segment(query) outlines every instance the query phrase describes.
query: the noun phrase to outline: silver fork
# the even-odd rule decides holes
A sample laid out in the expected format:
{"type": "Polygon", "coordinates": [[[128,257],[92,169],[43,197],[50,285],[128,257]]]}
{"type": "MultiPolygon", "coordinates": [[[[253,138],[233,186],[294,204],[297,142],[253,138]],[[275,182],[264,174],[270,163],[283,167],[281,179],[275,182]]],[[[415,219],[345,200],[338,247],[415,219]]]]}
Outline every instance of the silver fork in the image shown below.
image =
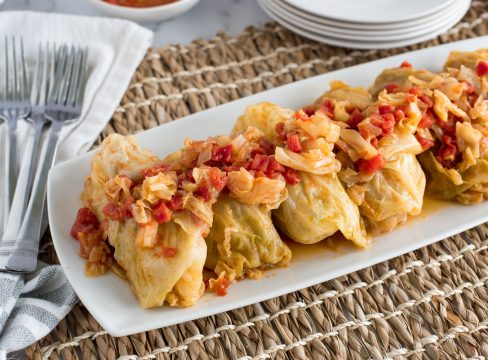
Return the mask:
{"type": "Polygon", "coordinates": [[[2,240],[4,246],[13,239],[17,239],[28,202],[37,165],[38,150],[43,128],[48,123],[48,119],[44,115],[48,95],[51,83],[50,79],[54,79],[55,55],[55,45],[45,44],[40,44],[32,82],[31,95],[31,114],[26,120],[31,123],[31,127],[28,138],[25,144],[25,154],[22,161],[14,196],[7,222],[3,235],[2,240]]]}
{"type": "Polygon", "coordinates": [[[39,243],[41,235],[42,218],[46,193],[46,187],[48,172],[54,162],[60,131],[64,125],[74,122],[81,114],[86,78],[86,49],[63,46],[59,51],[56,61],[56,69],[52,88],[49,95],[45,111],[45,115],[51,123],[45,144],[44,144],[25,217],[21,227],[16,245],[13,250],[6,266],[6,270],[20,272],[30,272],[36,269],[39,243]]]}
{"type": "Polygon", "coordinates": [[[4,42],[4,67],[3,76],[0,76],[1,83],[0,96],[0,118],[4,121],[6,129],[5,147],[4,154],[5,177],[3,202],[4,222],[0,231],[4,229],[6,225],[15,189],[17,177],[17,124],[18,120],[26,118],[30,113],[29,90],[27,72],[25,62],[23,44],[23,39],[20,37],[20,47],[17,46],[17,40],[14,36],[10,39],[5,35],[4,42]]]}

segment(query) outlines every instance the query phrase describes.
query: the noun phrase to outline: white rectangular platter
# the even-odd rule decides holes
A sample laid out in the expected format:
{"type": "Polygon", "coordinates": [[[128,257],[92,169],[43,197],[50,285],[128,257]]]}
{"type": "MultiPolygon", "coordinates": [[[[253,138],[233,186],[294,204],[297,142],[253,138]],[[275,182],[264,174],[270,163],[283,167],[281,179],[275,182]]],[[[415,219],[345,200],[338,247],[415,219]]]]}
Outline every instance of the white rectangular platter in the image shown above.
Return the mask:
{"type": "MultiPolygon", "coordinates": [[[[322,282],[375,264],[430,244],[488,221],[488,202],[473,206],[454,204],[436,208],[408,222],[391,233],[376,237],[370,249],[360,250],[350,247],[331,252],[326,246],[314,245],[312,251],[294,249],[290,267],[268,271],[261,280],[245,280],[238,282],[231,287],[227,296],[223,297],[207,294],[193,307],[184,309],[167,307],[145,310],[139,306],[127,283],[111,273],[94,279],[84,276],[84,260],[78,256],[78,243],[69,236],[70,228],[81,205],[79,198],[85,177],[89,174],[92,152],[55,166],[50,172],[48,188],[48,207],[51,232],[57,254],[69,280],[85,306],[106,331],[115,336],[122,336],[196,319],[262,301],[322,282]]],[[[397,66],[406,59],[416,67],[439,71],[450,50],[473,50],[488,46],[488,37],[485,36],[400,55],[332,72],[290,84],[251,96],[189,116],[183,119],[140,133],[137,137],[141,145],[162,156],[181,147],[185,138],[202,139],[208,136],[229,132],[237,118],[248,105],[264,101],[270,101],[285,107],[297,108],[314,100],[327,89],[331,80],[338,79],[354,85],[368,86],[384,68],[397,66]]]]}

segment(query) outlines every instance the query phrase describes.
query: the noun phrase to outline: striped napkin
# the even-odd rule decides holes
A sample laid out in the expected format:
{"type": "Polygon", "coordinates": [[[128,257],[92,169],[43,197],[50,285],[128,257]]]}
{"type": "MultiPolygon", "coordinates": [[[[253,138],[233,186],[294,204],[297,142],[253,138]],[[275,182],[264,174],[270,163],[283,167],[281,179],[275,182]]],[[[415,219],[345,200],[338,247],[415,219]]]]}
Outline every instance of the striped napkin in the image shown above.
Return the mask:
{"type": "MultiPolygon", "coordinates": [[[[0,12],[0,34],[22,36],[29,65],[33,66],[39,43],[47,41],[88,46],[88,64],[90,75],[86,88],[81,122],[76,127],[70,126],[63,129],[60,146],[57,157],[58,162],[68,159],[88,149],[108,122],[124,93],[134,72],[151,44],[153,34],[148,30],[128,21],[104,18],[95,18],[47,13],[25,12],[0,12]]],[[[0,273],[0,360],[6,357],[8,353],[24,348],[49,333],[70,310],[77,299],[60,266],[50,266],[39,263],[38,268],[35,272],[26,276],[15,274],[0,273]]],[[[19,126],[19,144],[23,143],[30,126],[22,122],[19,126]]],[[[5,175],[0,172],[0,184],[4,181],[5,175]]],[[[4,126],[0,126],[0,131],[4,131],[4,126]]],[[[2,259],[2,251],[0,251],[0,262],[2,259]]]]}

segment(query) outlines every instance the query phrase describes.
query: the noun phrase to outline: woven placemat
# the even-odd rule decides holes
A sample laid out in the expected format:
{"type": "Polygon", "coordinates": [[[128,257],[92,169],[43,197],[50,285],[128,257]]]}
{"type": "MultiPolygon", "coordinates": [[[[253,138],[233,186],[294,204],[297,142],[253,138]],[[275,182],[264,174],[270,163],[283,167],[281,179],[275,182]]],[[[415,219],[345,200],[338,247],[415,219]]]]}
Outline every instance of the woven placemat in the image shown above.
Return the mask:
{"type": "MultiPolygon", "coordinates": [[[[346,359],[423,358],[444,359],[465,358],[480,359],[488,355],[488,224],[476,228],[419,250],[349,275],[261,303],[209,317],[131,336],[116,338],[107,335],[80,302],[52,333],[27,349],[29,358],[99,359],[153,359],[157,358],[208,359],[287,359],[346,359]]],[[[416,46],[385,51],[353,51],[316,43],[296,35],[273,23],[259,29],[249,28],[237,37],[220,34],[211,40],[198,40],[187,46],[171,46],[156,50],[150,50],[137,71],[121,103],[99,140],[113,132],[128,134],[153,127],[244,96],[329,71],[418,48],[488,34],[488,2],[476,1],[460,24],[435,40],[416,46]]],[[[57,262],[50,238],[46,235],[42,249],[44,261],[57,262]]]]}

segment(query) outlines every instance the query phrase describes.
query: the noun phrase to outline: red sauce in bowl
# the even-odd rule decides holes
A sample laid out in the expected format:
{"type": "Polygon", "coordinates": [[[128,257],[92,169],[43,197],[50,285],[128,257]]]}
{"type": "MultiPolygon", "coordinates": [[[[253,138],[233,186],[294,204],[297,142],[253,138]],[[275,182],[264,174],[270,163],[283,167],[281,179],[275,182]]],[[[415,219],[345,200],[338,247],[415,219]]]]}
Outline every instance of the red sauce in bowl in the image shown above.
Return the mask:
{"type": "Polygon", "coordinates": [[[129,7],[142,8],[159,6],[169,4],[177,1],[179,0],[104,0],[105,2],[116,5],[129,7]]]}

